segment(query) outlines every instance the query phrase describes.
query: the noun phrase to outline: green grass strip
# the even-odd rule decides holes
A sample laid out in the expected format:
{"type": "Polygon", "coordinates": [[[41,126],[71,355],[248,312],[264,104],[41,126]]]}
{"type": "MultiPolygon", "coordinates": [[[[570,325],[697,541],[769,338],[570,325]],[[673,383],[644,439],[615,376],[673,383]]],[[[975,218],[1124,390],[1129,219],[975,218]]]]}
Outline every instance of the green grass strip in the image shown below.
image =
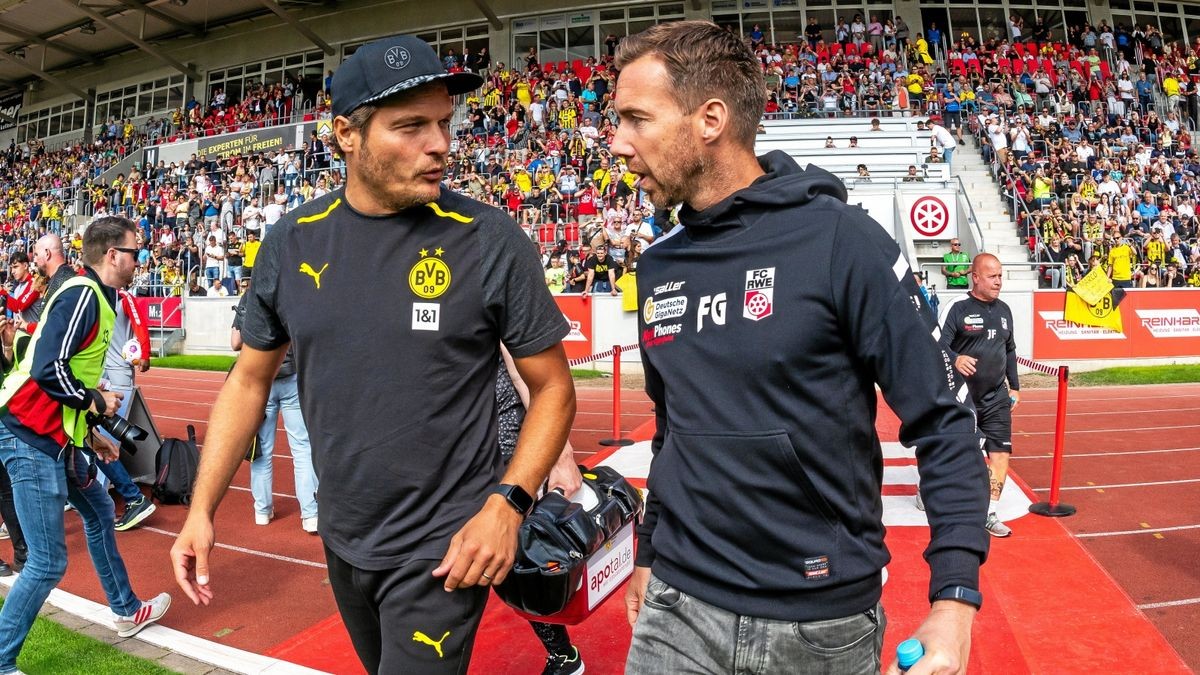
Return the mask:
{"type": "Polygon", "coordinates": [[[38,617],[18,658],[18,668],[31,675],[67,673],[86,673],[90,675],[169,675],[174,672],[153,662],[127,654],[110,645],[88,636],[68,629],[52,620],[38,617]]]}
{"type": "Polygon", "coordinates": [[[572,376],[576,379],[598,379],[604,377],[608,377],[612,374],[603,371],[587,369],[571,369],[572,376]]]}
{"type": "Polygon", "coordinates": [[[162,357],[155,357],[151,359],[151,367],[172,368],[227,372],[232,366],[237,357],[220,355],[171,355],[162,357]]]}
{"type": "Polygon", "coordinates": [[[1117,367],[1086,372],[1070,373],[1070,384],[1077,386],[1146,385],[1200,382],[1200,364],[1181,364],[1177,365],[1117,367]]]}

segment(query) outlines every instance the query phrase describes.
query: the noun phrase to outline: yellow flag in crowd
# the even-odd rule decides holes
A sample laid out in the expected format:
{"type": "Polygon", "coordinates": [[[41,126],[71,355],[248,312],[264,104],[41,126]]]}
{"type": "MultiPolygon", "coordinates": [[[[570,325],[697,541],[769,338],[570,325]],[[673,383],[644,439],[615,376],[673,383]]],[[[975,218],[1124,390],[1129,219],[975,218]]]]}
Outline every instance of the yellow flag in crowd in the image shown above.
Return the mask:
{"type": "Polygon", "coordinates": [[[1079,297],[1089,305],[1096,305],[1115,288],[1112,282],[1101,267],[1095,267],[1071,288],[1079,297]]]}
{"type": "Polygon", "coordinates": [[[1087,274],[1074,288],[1067,291],[1064,309],[1064,319],[1080,324],[1108,329],[1120,333],[1124,331],[1119,305],[1125,294],[1123,289],[1114,287],[1101,268],[1097,267],[1087,274]]]}

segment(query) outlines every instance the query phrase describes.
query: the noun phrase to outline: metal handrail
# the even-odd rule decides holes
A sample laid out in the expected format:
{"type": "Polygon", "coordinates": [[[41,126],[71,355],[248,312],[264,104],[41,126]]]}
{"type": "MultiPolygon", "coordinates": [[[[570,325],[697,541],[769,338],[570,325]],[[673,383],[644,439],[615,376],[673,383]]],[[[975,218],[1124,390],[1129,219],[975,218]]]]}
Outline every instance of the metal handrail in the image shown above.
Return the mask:
{"type": "Polygon", "coordinates": [[[952,177],[958,184],[958,192],[966,206],[968,213],[968,224],[977,243],[978,250],[982,251],[986,250],[985,240],[976,214],[961,177],[956,175],[952,177]]]}

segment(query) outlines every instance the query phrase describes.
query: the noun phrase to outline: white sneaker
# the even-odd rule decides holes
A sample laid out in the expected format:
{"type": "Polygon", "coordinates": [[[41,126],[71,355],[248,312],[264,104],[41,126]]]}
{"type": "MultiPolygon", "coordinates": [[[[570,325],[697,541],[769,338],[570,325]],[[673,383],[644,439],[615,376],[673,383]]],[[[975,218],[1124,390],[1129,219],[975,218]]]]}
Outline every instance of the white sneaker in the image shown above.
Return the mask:
{"type": "Polygon", "coordinates": [[[9,539],[10,535],[6,523],[4,524],[0,524],[0,539],[9,539]]]}
{"type": "Polygon", "coordinates": [[[166,612],[171,604],[171,597],[168,593],[163,592],[148,601],[144,601],[140,609],[131,617],[117,616],[115,622],[118,636],[124,638],[132,637],[146,627],[158,621],[166,612]]]}
{"type": "Polygon", "coordinates": [[[1001,538],[1010,536],[1012,533],[1011,529],[1001,522],[994,511],[988,515],[985,527],[991,535],[1001,538]]]}
{"type": "Polygon", "coordinates": [[[313,534],[318,534],[318,517],[314,516],[309,518],[302,518],[302,528],[306,533],[313,534]]]}
{"type": "Polygon", "coordinates": [[[267,513],[263,513],[255,512],[255,524],[259,526],[267,526],[274,517],[274,513],[273,510],[267,513]]]}
{"type": "Polygon", "coordinates": [[[925,511],[925,507],[919,488],[915,496],[915,502],[916,508],[920,511],[925,511]]]}

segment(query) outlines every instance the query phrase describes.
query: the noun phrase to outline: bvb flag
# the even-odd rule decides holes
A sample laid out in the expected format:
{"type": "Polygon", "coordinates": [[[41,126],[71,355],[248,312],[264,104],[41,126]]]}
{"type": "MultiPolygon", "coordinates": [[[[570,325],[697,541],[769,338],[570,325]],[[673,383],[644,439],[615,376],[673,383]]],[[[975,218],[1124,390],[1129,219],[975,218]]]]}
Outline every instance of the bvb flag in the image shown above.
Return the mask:
{"type": "Polygon", "coordinates": [[[1067,290],[1063,317],[1067,320],[1083,325],[1105,328],[1119,333],[1123,332],[1122,316],[1118,306],[1125,296],[1124,290],[1113,286],[1101,267],[1095,267],[1071,289],[1067,290]]]}

